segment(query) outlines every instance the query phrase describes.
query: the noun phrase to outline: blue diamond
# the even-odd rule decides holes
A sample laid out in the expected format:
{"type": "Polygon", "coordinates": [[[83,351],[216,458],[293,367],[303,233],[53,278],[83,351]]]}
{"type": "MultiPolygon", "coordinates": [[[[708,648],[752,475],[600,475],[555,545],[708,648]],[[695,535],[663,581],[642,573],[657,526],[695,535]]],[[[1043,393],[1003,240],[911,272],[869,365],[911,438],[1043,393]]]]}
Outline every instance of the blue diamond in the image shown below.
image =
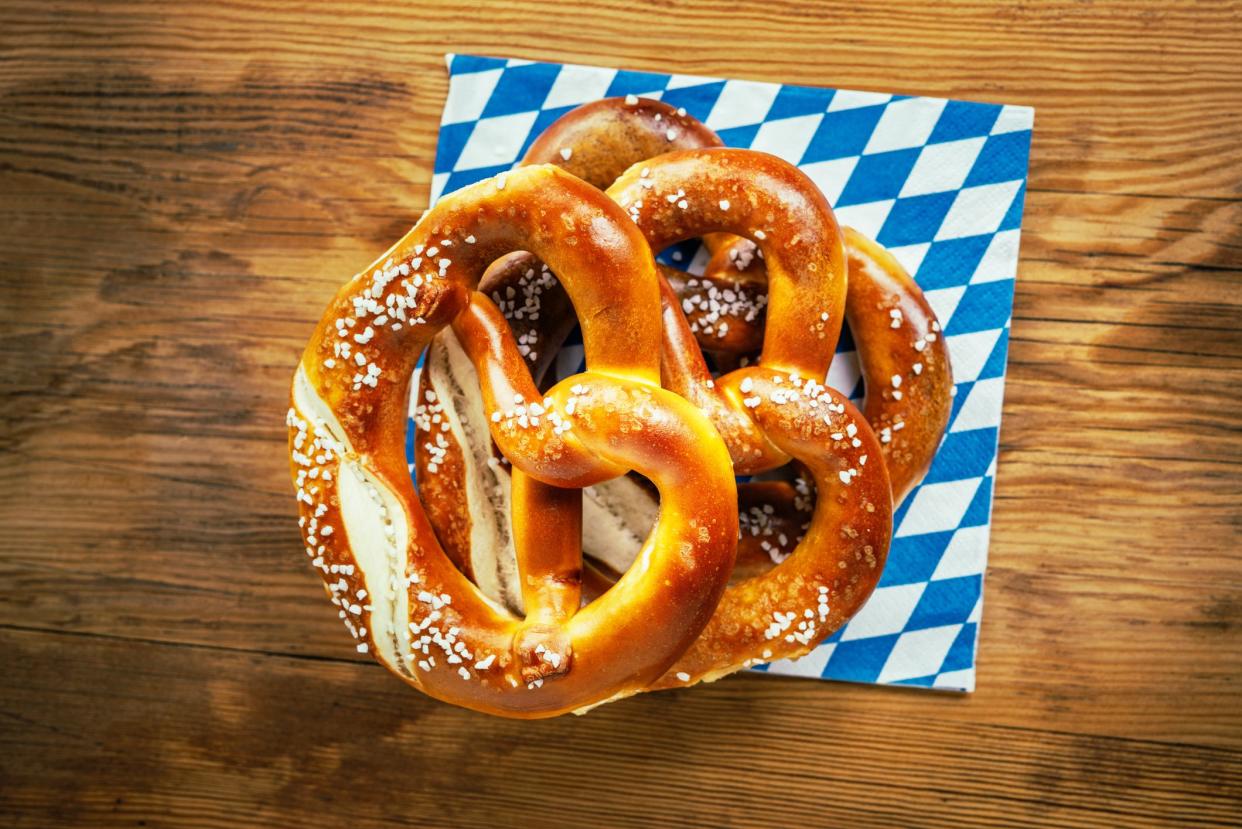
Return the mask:
{"type": "Polygon", "coordinates": [[[860,155],[867,143],[884,110],[885,106],[870,106],[836,112],[826,113],[801,160],[800,164],[860,155]]]}
{"type": "Polygon", "coordinates": [[[823,675],[829,678],[862,682],[875,682],[898,638],[897,634],[864,639],[838,642],[827,664],[823,675]]]}
{"type": "Polygon", "coordinates": [[[938,143],[988,135],[1002,109],[1001,105],[949,100],[929,138],[928,144],[938,143]]]}
{"type": "Polygon", "coordinates": [[[560,66],[538,63],[509,68],[503,72],[497,85],[486,105],[480,118],[487,118],[539,109],[560,72],[560,66]]]}
{"type": "Polygon", "coordinates": [[[929,582],[905,629],[909,631],[964,623],[974,608],[982,588],[982,575],[974,575],[963,577],[929,582]]]}
{"type": "Polygon", "coordinates": [[[837,206],[859,204],[896,198],[914,166],[921,151],[919,148],[913,148],[862,156],[857,164],[837,202],[837,206]]]}

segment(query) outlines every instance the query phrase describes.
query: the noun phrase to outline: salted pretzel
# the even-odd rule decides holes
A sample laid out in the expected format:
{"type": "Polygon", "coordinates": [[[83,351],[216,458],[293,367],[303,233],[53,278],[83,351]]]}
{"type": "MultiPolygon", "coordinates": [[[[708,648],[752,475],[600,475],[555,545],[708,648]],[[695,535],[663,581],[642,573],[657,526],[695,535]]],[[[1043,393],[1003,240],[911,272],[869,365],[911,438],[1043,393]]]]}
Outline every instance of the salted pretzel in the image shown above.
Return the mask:
{"type": "Polygon", "coordinates": [[[654,251],[684,240],[721,232],[750,238],[763,253],[768,273],[767,323],[759,362],[712,379],[671,286],[661,280],[664,313],[661,382],[706,412],[728,445],[736,474],[751,475],[781,467],[796,459],[813,480],[818,498],[808,529],[789,557],[769,572],[729,586],[704,632],[655,687],[709,680],[754,662],[803,655],[852,617],[870,594],[880,575],[892,533],[892,504],[889,479],[876,436],[844,395],[823,385],[841,329],[846,289],[846,263],[842,237],[827,201],[811,181],[793,165],[761,152],[720,148],[667,153],[630,168],[606,192],[628,211],[654,251]]]}
{"type": "Polygon", "coordinates": [[[401,241],[341,289],[316,328],[293,380],[289,422],[291,457],[306,550],[361,652],[369,652],[406,682],[435,697],[482,711],[518,717],[548,716],[589,706],[641,690],[660,677],[698,635],[717,603],[733,562],[738,526],[728,451],[708,420],[685,400],[659,387],[660,307],[654,264],[642,236],[617,205],[596,189],[552,166],[532,166],[464,189],[441,200],[401,241]],[[412,485],[403,451],[409,381],[419,355],[436,333],[451,324],[479,366],[490,437],[513,465],[513,527],[526,616],[519,618],[480,592],[444,554],[412,485]],[[580,316],[588,369],[539,395],[500,310],[474,288],[486,266],[513,250],[531,251],[554,268],[580,316]],[[577,489],[634,469],[651,480],[661,493],[661,513],[636,562],[603,596],[580,608],[580,500],[577,489]]]}

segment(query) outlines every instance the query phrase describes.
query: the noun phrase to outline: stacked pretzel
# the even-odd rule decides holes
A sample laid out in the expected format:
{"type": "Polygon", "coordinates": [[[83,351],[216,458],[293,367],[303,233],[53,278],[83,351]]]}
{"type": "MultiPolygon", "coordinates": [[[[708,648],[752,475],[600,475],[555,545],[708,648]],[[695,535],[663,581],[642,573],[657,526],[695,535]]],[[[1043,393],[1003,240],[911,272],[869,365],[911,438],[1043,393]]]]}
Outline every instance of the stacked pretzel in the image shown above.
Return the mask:
{"type": "Polygon", "coordinates": [[[400,241],[337,293],[311,339],[294,378],[289,418],[293,467],[305,547],[356,644],[413,686],[439,699],[506,717],[541,717],[585,709],[633,693],[712,680],[758,662],[802,656],[850,619],[879,580],[890,542],[893,509],[925,473],[948,420],[951,382],[947,351],[932,309],[897,261],[877,244],[838,225],[825,198],[797,168],[764,153],[724,148],[715,134],[681,110],[634,96],[591,103],[565,115],[536,141],[519,168],[445,197],[400,241]],[[866,389],[862,411],[824,381],[846,319],[856,341],[866,389]],[[713,255],[698,278],[656,263],[652,252],[701,237],[713,255]],[[576,325],[581,331],[586,370],[560,379],[552,375],[561,347],[576,325]],[[404,455],[407,406],[414,411],[417,492],[404,455]],[[415,364],[427,356],[409,407],[415,364]]]}

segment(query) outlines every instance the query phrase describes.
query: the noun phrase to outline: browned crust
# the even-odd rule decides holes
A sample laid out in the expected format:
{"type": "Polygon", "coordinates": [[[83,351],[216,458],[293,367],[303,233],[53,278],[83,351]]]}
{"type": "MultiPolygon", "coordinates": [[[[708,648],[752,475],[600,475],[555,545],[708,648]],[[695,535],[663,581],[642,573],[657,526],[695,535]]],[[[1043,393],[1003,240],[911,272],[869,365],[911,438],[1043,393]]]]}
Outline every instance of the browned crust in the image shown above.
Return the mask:
{"type": "MultiPolygon", "coordinates": [[[[653,247],[715,230],[744,231],[758,237],[773,271],[783,324],[766,332],[772,362],[711,381],[684,316],[663,284],[664,334],[662,373],[665,383],[708,412],[726,439],[738,471],[763,471],[797,458],[810,470],[821,497],[804,536],[801,521],[790,516],[784,545],[795,550],[779,567],[753,561],[755,576],[730,586],[702,636],[659,683],[670,686],[713,678],[759,660],[804,654],[851,616],[875,587],[891,535],[891,498],[878,444],[858,412],[837,394],[812,379],[826,373],[843,316],[846,265],[839,231],[825,202],[805,176],[777,158],[756,153],[719,149],[665,154],[631,170],[610,190],[644,232],[653,247]],[[777,204],[794,214],[797,226],[774,219],[777,204]],[[811,313],[802,296],[813,295],[823,302],[811,313]]],[[[466,315],[482,327],[465,337],[477,343],[476,365],[498,364],[504,355],[490,354],[486,343],[502,341],[503,324],[466,315]]],[[[501,390],[529,395],[534,388],[501,390]]],[[[503,371],[480,371],[483,376],[505,375],[503,371]]]]}
{"type": "Polygon", "coordinates": [[[577,107],[554,122],[532,144],[522,162],[526,164],[550,163],[559,166],[602,190],[608,188],[631,164],[674,150],[721,146],[719,137],[695,118],[660,101],[646,98],[606,98],[577,107]]]}
{"type": "Polygon", "coordinates": [[[923,292],[891,253],[856,231],[847,230],[847,247],[850,264],[850,289],[846,312],[857,349],[865,386],[864,412],[879,436],[893,484],[894,500],[899,504],[927,473],[951,415],[953,380],[947,344],[939,323],[923,292]]]}
{"type": "MultiPolygon", "coordinates": [[[[743,535],[732,583],[701,637],[656,686],[669,687],[712,678],[754,661],[801,655],[849,619],[875,587],[889,543],[893,495],[900,499],[926,471],[947,419],[951,382],[946,351],[933,315],[917,286],[884,249],[849,231],[849,261],[845,263],[840,233],[825,202],[820,207],[795,169],[762,154],[718,150],[653,158],[627,173],[608,190],[643,231],[654,250],[690,236],[706,235],[715,253],[706,278],[696,279],[663,267],[663,382],[708,412],[725,437],[738,471],[761,471],[796,457],[804,463],[820,494],[813,517],[805,511],[807,496],[784,483],[751,484],[742,492],[741,510],[758,510],[762,526],[743,535]],[[825,375],[842,319],[849,315],[868,387],[867,417],[883,435],[882,443],[845,400],[812,381],[825,375]],[[716,386],[692,343],[696,337],[703,348],[736,355],[765,345],[761,368],[732,372],[716,386]],[[814,391],[802,398],[818,399],[832,414],[801,409],[794,415],[781,381],[814,391]],[[808,214],[789,231],[762,198],[765,190],[778,194],[775,204],[808,214]],[[765,326],[763,304],[772,275],[773,326],[765,326]],[[899,338],[928,359],[897,359],[899,338]],[[788,622],[781,603],[816,609],[788,622]],[[739,189],[732,168],[748,165],[749,180],[739,189]],[[821,300],[812,320],[807,295],[821,300]],[[720,230],[751,238],[732,240],[720,230]]],[[[565,146],[572,150],[558,163],[603,188],[632,164],[658,150],[654,102],[625,103],[612,99],[572,111],[536,142],[526,160],[549,160],[565,146]]],[[[538,337],[550,320],[513,320],[518,336],[538,337]]],[[[533,368],[547,365],[552,354],[526,355],[533,368]]],[[[563,321],[546,341],[559,344],[568,326],[563,321]]],[[[683,132],[706,147],[715,143],[695,132],[683,132]]],[[[509,262],[509,281],[517,268],[539,263],[509,262]]],[[[588,596],[602,587],[593,573],[588,596]]]]}

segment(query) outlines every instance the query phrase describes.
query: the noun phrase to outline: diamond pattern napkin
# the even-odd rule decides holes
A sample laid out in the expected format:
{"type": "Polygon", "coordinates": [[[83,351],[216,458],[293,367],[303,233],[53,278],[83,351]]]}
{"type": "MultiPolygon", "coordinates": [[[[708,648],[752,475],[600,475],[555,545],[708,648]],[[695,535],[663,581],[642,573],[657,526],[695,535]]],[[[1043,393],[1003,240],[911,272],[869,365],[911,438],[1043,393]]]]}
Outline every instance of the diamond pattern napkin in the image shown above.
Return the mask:
{"type": "MultiPolygon", "coordinates": [[[[835,635],[802,660],[777,662],[755,669],[766,673],[973,691],[1007,350],[1033,115],[1028,107],[528,61],[448,54],[450,89],[443,113],[432,184],[432,198],[511,168],[543,129],[574,106],[603,97],[634,94],[680,106],[718,132],[727,145],[765,150],[798,165],[825,192],[840,221],[885,244],[916,278],[939,317],[949,347],[956,386],[951,424],[926,479],[896,512],[894,540],[880,585],[860,613],[835,635]]],[[[847,335],[829,374],[829,385],[862,396],[854,349],[847,335]]],[[[572,369],[581,357],[569,349],[562,362],[572,369]]],[[[689,262],[692,271],[705,263],[701,252],[689,262]]]]}

